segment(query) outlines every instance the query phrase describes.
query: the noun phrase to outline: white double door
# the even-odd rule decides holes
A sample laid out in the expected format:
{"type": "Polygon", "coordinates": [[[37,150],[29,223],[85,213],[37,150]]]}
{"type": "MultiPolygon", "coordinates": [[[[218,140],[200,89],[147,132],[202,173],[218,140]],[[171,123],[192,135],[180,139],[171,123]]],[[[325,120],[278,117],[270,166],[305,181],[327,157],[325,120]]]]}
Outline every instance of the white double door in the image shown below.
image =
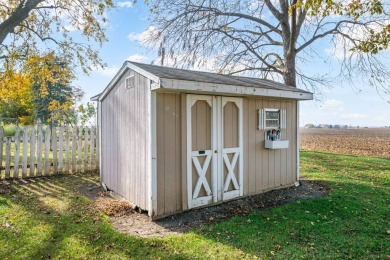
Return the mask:
{"type": "Polygon", "coordinates": [[[187,95],[187,174],[188,208],[192,208],[238,197],[243,195],[243,123],[242,98],[200,95],[187,95]]]}

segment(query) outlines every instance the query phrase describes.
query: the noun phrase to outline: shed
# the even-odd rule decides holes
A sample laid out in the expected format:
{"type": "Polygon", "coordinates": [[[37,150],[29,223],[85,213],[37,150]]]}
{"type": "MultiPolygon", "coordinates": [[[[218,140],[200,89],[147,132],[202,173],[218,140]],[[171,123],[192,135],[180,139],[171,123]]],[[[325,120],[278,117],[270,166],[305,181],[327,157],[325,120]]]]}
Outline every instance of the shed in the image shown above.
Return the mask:
{"type": "Polygon", "coordinates": [[[147,212],[154,219],[194,208],[217,204],[225,201],[299,184],[299,100],[313,100],[312,93],[269,80],[179,69],[126,61],[123,66],[101,94],[93,98],[98,104],[98,126],[99,132],[101,181],[106,187],[147,212]]]}

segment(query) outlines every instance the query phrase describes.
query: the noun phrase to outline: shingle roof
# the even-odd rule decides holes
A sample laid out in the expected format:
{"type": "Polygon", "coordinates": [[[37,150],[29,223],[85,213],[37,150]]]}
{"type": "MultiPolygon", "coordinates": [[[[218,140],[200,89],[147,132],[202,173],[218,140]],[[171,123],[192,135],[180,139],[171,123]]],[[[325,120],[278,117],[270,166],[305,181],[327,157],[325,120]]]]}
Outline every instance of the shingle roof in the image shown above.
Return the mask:
{"type": "Polygon", "coordinates": [[[231,85],[240,86],[262,88],[271,89],[282,90],[305,93],[310,93],[310,92],[284,84],[269,80],[249,77],[235,76],[206,72],[189,70],[166,67],[133,62],[129,62],[158,77],[161,78],[191,81],[212,83],[219,84],[231,85]]]}

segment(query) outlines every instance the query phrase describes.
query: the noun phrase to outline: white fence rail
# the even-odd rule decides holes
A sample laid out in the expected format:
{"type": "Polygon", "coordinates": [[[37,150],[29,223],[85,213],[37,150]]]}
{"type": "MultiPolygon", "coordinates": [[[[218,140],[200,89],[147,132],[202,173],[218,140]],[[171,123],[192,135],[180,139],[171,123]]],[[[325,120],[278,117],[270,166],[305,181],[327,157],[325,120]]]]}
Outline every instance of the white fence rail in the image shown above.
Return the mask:
{"type": "Polygon", "coordinates": [[[17,128],[14,136],[5,136],[3,128],[0,125],[0,179],[23,178],[41,176],[47,176],[55,174],[67,174],[93,172],[98,170],[98,146],[98,142],[96,128],[80,127],[71,127],[63,126],[43,129],[41,124],[29,127],[17,128]]]}

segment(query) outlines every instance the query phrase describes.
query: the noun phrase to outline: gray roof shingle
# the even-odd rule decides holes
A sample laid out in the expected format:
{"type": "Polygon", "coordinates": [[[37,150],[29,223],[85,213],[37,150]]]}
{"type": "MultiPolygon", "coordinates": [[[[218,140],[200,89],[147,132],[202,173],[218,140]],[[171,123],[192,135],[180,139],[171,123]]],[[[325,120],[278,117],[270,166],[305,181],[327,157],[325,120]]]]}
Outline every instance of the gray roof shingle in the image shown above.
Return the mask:
{"type": "Polygon", "coordinates": [[[250,87],[271,89],[282,90],[305,93],[310,93],[310,92],[284,84],[269,80],[249,77],[236,76],[214,73],[181,69],[146,64],[134,62],[129,62],[160,78],[201,82],[220,84],[240,86],[250,87]]]}

